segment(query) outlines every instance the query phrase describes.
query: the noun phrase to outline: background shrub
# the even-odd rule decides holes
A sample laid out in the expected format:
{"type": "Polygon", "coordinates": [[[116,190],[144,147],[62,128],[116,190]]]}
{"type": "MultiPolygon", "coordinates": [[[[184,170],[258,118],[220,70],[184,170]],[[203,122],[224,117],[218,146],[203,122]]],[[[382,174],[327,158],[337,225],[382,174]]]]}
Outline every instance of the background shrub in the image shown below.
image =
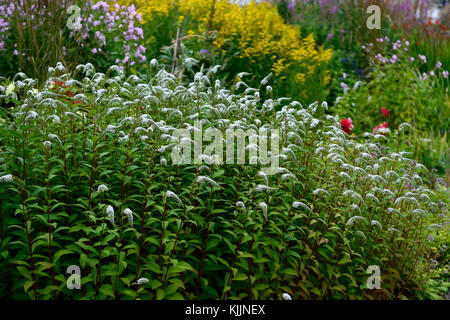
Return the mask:
{"type": "MultiPolygon", "coordinates": [[[[331,57],[331,50],[325,50],[317,45],[312,34],[301,33],[299,28],[286,24],[278,13],[277,9],[266,2],[259,4],[253,2],[243,7],[225,0],[195,0],[185,0],[169,2],[160,0],[146,1],[118,1],[127,4],[136,4],[139,13],[143,15],[144,25],[148,23],[153,24],[154,16],[158,21],[164,14],[171,22],[174,15],[178,18],[173,28],[181,28],[183,43],[194,50],[196,59],[210,55],[211,59],[203,59],[206,67],[221,63],[224,75],[233,76],[244,69],[252,74],[252,78],[247,80],[253,85],[259,82],[258,77],[262,74],[267,74],[270,69],[275,75],[273,89],[275,95],[287,95],[297,97],[308,102],[322,100],[325,96],[325,89],[329,83],[330,77],[326,67],[331,57]]],[[[153,40],[159,35],[151,35],[153,40]]]]}
{"type": "Polygon", "coordinates": [[[388,127],[396,127],[403,122],[410,122],[417,130],[414,141],[409,141],[408,145],[415,148],[414,155],[428,166],[438,168],[442,174],[448,163],[448,137],[446,131],[449,126],[450,108],[448,93],[448,71],[443,69],[442,63],[438,62],[433,69],[426,73],[420,73],[419,68],[428,60],[424,55],[415,56],[411,55],[408,40],[392,42],[389,38],[378,38],[376,44],[370,43],[364,46],[371,56],[373,70],[369,72],[366,80],[361,81],[351,77],[341,81],[343,96],[337,98],[336,111],[341,117],[352,117],[356,133],[374,128],[374,124],[387,123],[388,127]],[[386,115],[381,109],[385,109],[386,115]]]}
{"type": "Polygon", "coordinates": [[[142,63],[146,61],[143,29],[139,27],[140,16],[133,6],[111,6],[105,2],[99,2],[94,4],[91,0],[87,1],[67,0],[62,1],[56,0],[41,1],[21,0],[8,1],[0,0],[0,21],[4,25],[2,35],[0,39],[0,69],[2,76],[11,77],[18,71],[24,72],[28,75],[43,81],[47,79],[47,69],[60,61],[70,70],[80,63],[93,62],[99,70],[105,71],[111,65],[115,63],[120,64],[120,68],[130,68],[137,62],[142,63]],[[75,14],[74,10],[69,16],[66,10],[72,5],[80,6],[80,20],[81,30],[68,25],[70,21],[76,26],[76,20],[69,17],[75,14]]]}

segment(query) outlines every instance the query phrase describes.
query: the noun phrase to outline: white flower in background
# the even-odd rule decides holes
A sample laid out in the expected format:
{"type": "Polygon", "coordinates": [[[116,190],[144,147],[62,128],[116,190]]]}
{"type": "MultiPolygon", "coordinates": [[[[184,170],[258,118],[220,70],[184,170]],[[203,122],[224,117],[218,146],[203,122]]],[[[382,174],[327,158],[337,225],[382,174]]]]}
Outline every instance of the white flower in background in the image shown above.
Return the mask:
{"type": "Polygon", "coordinates": [[[80,116],[79,116],[72,112],[68,111],[67,111],[63,113],[65,114],[63,115],[67,116],[71,116],[76,118],[81,119],[80,116]]]}
{"type": "Polygon", "coordinates": [[[360,214],[361,212],[361,211],[358,205],[354,204],[351,205],[351,210],[357,210],[360,214]]]}
{"type": "Polygon", "coordinates": [[[340,172],[339,176],[344,178],[344,177],[348,179],[351,179],[350,175],[348,173],[344,172],[340,172]]]}
{"type": "Polygon", "coordinates": [[[12,82],[6,87],[5,95],[8,96],[14,92],[15,90],[15,84],[16,83],[12,82]]]}
{"type": "Polygon", "coordinates": [[[259,184],[259,185],[256,186],[255,191],[259,192],[264,191],[271,191],[275,190],[275,188],[269,187],[268,186],[259,184]]]}
{"type": "Polygon", "coordinates": [[[236,201],[236,205],[239,209],[240,208],[245,211],[246,209],[245,205],[242,201],[238,201],[237,203],[236,201]]]}
{"type": "Polygon", "coordinates": [[[113,225],[115,225],[114,218],[114,208],[110,205],[108,205],[107,209],[106,207],[106,212],[110,221],[113,225]]]}
{"type": "Polygon", "coordinates": [[[271,71],[261,82],[261,83],[263,86],[266,85],[272,76],[273,74],[271,71]]]}
{"type": "Polygon", "coordinates": [[[133,216],[132,211],[128,208],[126,208],[123,213],[128,217],[128,220],[131,227],[133,227],[133,216]]]}
{"type": "Polygon", "coordinates": [[[287,293],[283,293],[282,296],[283,299],[286,300],[292,300],[291,296],[287,293]]]}
{"type": "Polygon", "coordinates": [[[282,179],[283,181],[288,179],[292,179],[293,180],[298,181],[297,177],[294,175],[290,173],[287,173],[282,175],[282,179]]]}
{"type": "Polygon", "coordinates": [[[142,285],[148,282],[149,280],[146,278],[140,278],[137,280],[137,283],[138,285],[142,285]]]}
{"type": "Polygon", "coordinates": [[[356,220],[356,222],[359,221],[363,221],[368,220],[365,217],[361,216],[354,216],[349,219],[348,220],[346,224],[347,226],[352,225],[356,220]]]}
{"type": "Polygon", "coordinates": [[[310,128],[314,128],[318,125],[320,121],[319,120],[314,118],[315,119],[312,119],[310,124],[310,128]]]}
{"type": "Polygon", "coordinates": [[[424,215],[425,215],[425,211],[421,209],[416,209],[412,211],[413,214],[424,215]]]}
{"type": "Polygon", "coordinates": [[[166,197],[168,198],[172,198],[176,200],[176,202],[180,204],[181,205],[182,205],[182,201],[181,200],[174,192],[168,190],[167,192],[166,190],[166,197]]]}
{"type": "Polygon", "coordinates": [[[263,178],[265,183],[268,184],[268,178],[265,172],[261,171],[259,171],[258,174],[258,176],[263,178]]]}
{"type": "Polygon", "coordinates": [[[108,187],[106,185],[102,184],[101,183],[98,187],[97,191],[100,192],[104,192],[108,191],[108,187]]]}
{"type": "Polygon", "coordinates": [[[374,200],[377,204],[380,204],[380,202],[378,198],[374,195],[371,193],[367,193],[366,196],[367,199],[370,199],[374,200]]]}
{"type": "Polygon", "coordinates": [[[32,110],[28,112],[26,117],[25,120],[27,120],[31,118],[32,119],[34,119],[38,117],[38,113],[34,111],[33,112],[32,110]]]}
{"type": "MultiPolygon", "coordinates": [[[[214,162],[215,162],[213,157],[211,156],[205,155],[203,154],[198,157],[198,158],[200,161],[204,161],[205,163],[211,165],[209,164],[214,164],[214,162]]],[[[189,138],[184,138],[187,139],[189,138]]]]}
{"type": "Polygon", "coordinates": [[[47,119],[47,120],[49,119],[53,119],[53,121],[57,122],[55,123],[60,123],[60,118],[56,115],[50,115],[47,119]]]}
{"type": "Polygon", "coordinates": [[[392,208],[388,208],[388,213],[392,214],[394,212],[398,214],[402,214],[401,213],[398,209],[392,208]]]}
{"type": "MultiPolygon", "coordinates": [[[[174,144],[171,144],[163,146],[158,149],[156,150],[161,153],[165,152],[168,148],[172,146],[174,144]]],[[[166,136],[171,137],[171,136],[166,135],[166,136]]],[[[163,138],[162,135],[161,138],[163,138]]]]}
{"type": "Polygon", "coordinates": [[[348,196],[349,196],[353,199],[361,201],[363,201],[363,199],[359,194],[352,190],[347,190],[343,192],[343,195],[347,197],[348,196]]]}
{"type": "Polygon", "coordinates": [[[58,141],[62,146],[62,142],[59,137],[55,134],[48,134],[48,136],[50,139],[54,139],[58,140],[58,141]]]}
{"type": "Polygon", "coordinates": [[[395,232],[400,234],[401,233],[398,229],[391,227],[393,228],[389,228],[388,231],[389,232],[395,232]]]}
{"type": "Polygon", "coordinates": [[[385,196],[385,198],[387,194],[390,198],[395,198],[395,197],[394,193],[390,190],[389,189],[385,189],[384,188],[383,193],[385,196]]]}
{"type": "Polygon", "coordinates": [[[265,202],[261,202],[257,205],[262,209],[264,217],[267,218],[268,210],[267,204],[265,202]]]}
{"type": "Polygon", "coordinates": [[[326,190],[321,188],[318,188],[314,190],[313,193],[315,195],[317,195],[322,192],[323,193],[324,193],[329,196],[329,194],[326,190]]]}
{"type": "Polygon", "coordinates": [[[371,220],[371,225],[373,226],[377,226],[380,230],[380,231],[382,230],[382,226],[380,222],[376,220],[371,220]]]}
{"type": "Polygon", "coordinates": [[[198,182],[196,183],[202,184],[200,183],[206,182],[212,185],[217,186],[219,185],[215,182],[215,181],[208,177],[204,176],[198,176],[196,180],[198,182]]]}
{"type": "Polygon", "coordinates": [[[292,173],[287,169],[282,167],[278,167],[277,169],[277,173],[292,173]]]}
{"type": "Polygon", "coordinates": [[[14,178],[12,174],[7,174],[0,177],[0,182],[12,182],[14,178]]]}
{"type": "Polygon", "coordinates": [[[367,239],[366,235],[361,231],[359,231],[359,230],[355,233],[365,239],[367,239]]]}
{"type": "Polygon", "coordinates": [[[298,201],[294,201],[292,204],[293,208],[303,207],[304,208],[309,211],[311,211],[311,210],[305,203],[298,201]]]}
{"type": "Polygon", "coordinates": [[[51,141],[47,141],[43,142],[44,147],[47,149],[49,149],[50,148],[52,144],[51,141]]]}
{"type": "Polygon", "coordinates": [[[118,141],[119,143],[123,143],[128,142],[129,138],[129,135],[125,135],[125,136],[119,138],[118,141]]]}
{"type": "Polygon", "coordinates": [[[112,107],[108,109],[107,114],[108,115],[109,115],[113,112],[117,110],[121,110],[123,108],[117,107],[112,107]]]}
{"type": "Polygon", "coordinates": [[[397,198],[394,203],[394,205],[398,206],[396,205],[398,205],[403,201],[409,199],[406,197],[402,197],[404,196],[397,198]]]}
{"type": "Polygon", "coordinates": [[[166,166],[167,166],[167,160],[165,158],[161,158],[160,163],[161,165],[166,166]]]}
{"type": "Polygon", "coordinates": [[[406,128],[410,128],[408,129],[413,130],[412,126],[409,123],[405,122],[401,124],[400,123],[399,130],[401,131],[405,130],[406,128]]]}

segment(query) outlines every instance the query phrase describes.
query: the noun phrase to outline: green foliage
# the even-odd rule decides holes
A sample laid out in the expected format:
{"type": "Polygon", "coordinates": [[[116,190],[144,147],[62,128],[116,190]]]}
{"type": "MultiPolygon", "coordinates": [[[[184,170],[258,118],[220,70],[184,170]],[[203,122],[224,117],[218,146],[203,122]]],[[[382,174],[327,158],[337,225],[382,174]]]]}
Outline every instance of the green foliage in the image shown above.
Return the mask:
{"type": "MultiPolygon", "coordinates": [[[[369,80],[359,83],[342,98],[337,110],[340,115],[351,116],[355,123],[355,127],[360,131],[370,129],[371,124],[388,121],[389,125],[396,127],[403,122],[413,123],[414,127],[420,130],[434,130],[439,133],[441,129],[448,128],[450,112],[448,101],[448,92],[446,88],[448,80],[441,75],[442,69],[434,68],[432,75],[428,73],[420,74],[417,68],[421,63],[420,57],[411,57],[408,51],[408,43],[400,41],[373,50],[373,46],[367,48],[373,64],[373,70],[369,75],[369,80]],[[389,120],[382,114],[381,107],[389,109],[389,120]],[[351,109],[343,109],[348,105],[353,105],[351,109]],[[430,96],[430,92],[435,93],[430,96]]],[[[386,38],[383,42],[390,42],[386,38]]]]}
{"type": "MultiPolygon", "coordinates": [[[[429,299],[442,299],[443,294],[448,296],[450,285],[449,277],[450,267],[450,249],[449,251],[450,242],[448,237],[450,225],[448,214],[439,214],[438,216],[429,216],[430,227],[431,231],[427,239],[431,248],[431,249],[419,266],[424,277],[425,289],[423,293],[423,297],[429,299]]],[[[445,187],[439,186],[436,192],[441,200],[438,201],[439,205],[443,208],[444,212],[448,212],[448,204],[449,196],[448,191],[445,187]]]]}
{"type": "Polygon", "coordinates": [[[354,133],[361,133],[385,122],[391,127],[396,127],[403,122],[411,123],[416,130],[404,147],[414,152],[414,157],[431,168],[437,168],[442,174],[449,161],[448,154],[448,132],[450,113],[450,106],[448,92],[448,77],[444,77],[442,66],[438,65],[427,73],[419,74],[419,68],[423,63],[422,58],[411,56],[409,52],[409,43],[405,41],[398,41],[391,43],[388,38],[379,39],[377,46],[367,45],[367,54],[372,59],[373,67],[366,80],[361,81],[351,77],[343,82],[344,89],[343,96],[337,98],[336,112],[342,117],[351,117],[355,126],[354,133]],[[384,115],[380,108],[388,109],[388,116],[384,115]]]}
{"type": "MultiPolygon", "coordinates": [[[[428,220],[444,212],[433,192],[426,186],[425,169],[398,150],[391,152],[379,136],[357,139],[342,132],[337,117],[327,115],[327,104],[312,104],[306,108],[298,102],[285,98],[262,100],[260,91],[241,84],[225,88],[215,75],[216,68],[195,75],[194,80],[184,87],[175,76],[162,69],[145,80],[135,76],[125,76],[116,65],[103,74],[96,72],[91,64],[79,65],[71,74],[60,65],[50,71],[50,80],[37,93],[35,82],[18,75],[15,108],[0,127],[0,197],[1,233],[0,262],[1,277],[0,296],[19,299],[280,299],[284,292],[296,299],[372,299],[417,298],[423,289],[417,264],[427,251],[428,220]],[[202,120],[203,128],[216,127],[223,131],[233,127],[278,129],[282,147],[279,167],[274,175],[264,175],[261,165],[203,163],[180,165],[170,160],[176,140],[175,128],[191,128],[197,118],[202,120]],[[366,287],[368,265],[378,265],[382,271],[382,289],[373,292],[366,287]],[[82,290],[68,290],[66,268],[71,265],[79,265],[82,272],[82,290]],[[62,81],[67,88],[53,85],[62,81]]],[[[410,134],[405,124],[395,138],[405,140],[410,134]]],[[[268,84],[261,83],[261,92],[268,84]]]]}

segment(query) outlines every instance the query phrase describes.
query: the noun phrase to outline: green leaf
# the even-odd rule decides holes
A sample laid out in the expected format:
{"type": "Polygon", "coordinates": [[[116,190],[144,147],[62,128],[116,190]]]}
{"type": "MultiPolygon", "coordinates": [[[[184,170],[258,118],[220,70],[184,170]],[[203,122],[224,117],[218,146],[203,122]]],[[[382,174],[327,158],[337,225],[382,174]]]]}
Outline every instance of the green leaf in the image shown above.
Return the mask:
{"type": "Polygon", "coordinates": [[[256,290],[261,291],[266,289],[270,287],[270,285],[268,285],[270,284],[261,283],[257,284],[254,288],[256,290]]]}
{"type": "Polygon", "coordinates": [[[185,289],[185,285],[184,285],[183,281],[180,280],[182,279],[176,278],[172,278],[167,281],[176,285],[180,288],[181,288],[185,289]]]}
{"type": "Polygon", "coordinates": [[[296,276],[299,274],[296,271],[291,268],[287,268],[283,270],[283,274],[292,275],[292,276],[296,276]]]}
{"type": "Polygon", "coordinates": [[[194,269],[191,265],[186,262],[182,261],[178,261],[170,270],[170,273],[180,273],[188,270],[193,271],[194,271],[194,269]]]}
{"type": "Polygon", "coordinates": [[[101,293],[105,295],[110,297],[115,298],[115,297],[112,285],[110,284],[104,284],[99,290],[101,293]]]}
{"type": "Polygon", "coordinates": [[[82,253],[80,255],[79,261],[82,268],[84,268],[85,267],[87,262],[87,258],[86,254],[82,253]]]}
{"type": "Polygon", "coordinates": [[[27,292],[30,287],[35,283],[35,281],[29,280],[25,282],[24,285],[24,291],[27,292]]]}
{"type": "Polygon", "coordinates": [[[243,273],[240,273],[236,275],[233,279],[233,281],[241,281],[248,280],[248,276],[247,275],[243,273]]]}
{"type": "Polygon", "coordinates": [[[162,272],[161,268],[160,267],[157,263],[151,262],[147,264],[146,265],[146,269],[147,269],[154,272],[154,273],[161,274],[162,272]]]}
{"type": "Polygon", "coordinates": [[[349,257],[346,256],[346,257],[341,258],[339,262],[337,263],[339,264],[343,264],[348,263],[352,261],[349,257]]]}
{"type": "Polygon", "coordinates": [[[165,295],[165,293],[164,289],[160,288],[157,291],[157,300],[161,300],[164,299],[165,295]]]}
{"type": "Polygon", "coordinates": [[[74,252],[73,251],[64,249],[57,251],[54,256],[54,261],[55,265],[56,263],[62,255],[66,254],[70,254],[74,252]]]}
{"type": "Polygon", "coordinates": [[[166,299],[171,300],[185,300],[183,296],[179,293],[177,292],[167,297],[166,298],[166,299]]]}
{"type": "Polygon", "coordinates": [[[316,287],[315,287],[310,291],[313,293],[317,295],[317,296],[321,296],[322,294],[318,288],[316,287]]]}
{"type": "Polygon", "coordinates": [[[17,269],[21,275],[23,275],[26,279],[31,280],[32,280],[32,276],[29,270],[26,268],[22,266],[18,266],[17,269]]]}
{"type": "Polygon", "coordinates": [[[151,283],[151,287],[152,289],[156,289],[162,286],[162,282],[158,280],[154,279],[153,279],[151,283]]]}

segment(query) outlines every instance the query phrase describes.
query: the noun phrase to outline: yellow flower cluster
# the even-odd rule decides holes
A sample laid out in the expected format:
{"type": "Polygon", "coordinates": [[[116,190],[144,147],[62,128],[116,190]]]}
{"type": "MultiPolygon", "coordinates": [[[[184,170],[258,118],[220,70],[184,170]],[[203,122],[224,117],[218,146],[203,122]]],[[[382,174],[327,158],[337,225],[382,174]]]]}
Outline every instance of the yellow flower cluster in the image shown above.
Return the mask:
{"type": "Polygon", "coordinates": [[[174,9],[174,1],[164,0],[123,0],[111,1],[111,0],[107,2],[113,3],[117,2],[119,4],[128,6],[133,5],[136,7],[136,11],[142,15],[142,24],[144,24],[148,21],[152,19],[152,16],[156,14],[163,15],[168,15],[170,10],[174,9]]]}
{"type": "MultiPolygon", "coordinates": [[[[217,30],[217,36],[213,44],[225,55],[230,48],[238,49],[240,59],[248,59],[250,63],[260,63],[269,61],[272,71],[282,80],[293,66],[295,70],[301,69],[303,71],[294,77],[299,84],[304,83],[316,70],[320,66],[326,65],[332,57],[332,51],[317,47],[312,33],[302,39],[300,29],[294,26],[286,24],[278,12],[276,7],[264,2],[260,4],[253,2],[246,6],[242,7],[227,0],[119,0],[119,4],[135,4],[137,11],[141,13],[144,21],[149,21],[153,14],[168,14],[170,10],[176,10],[181,17],[188,16],[190,29],[186,31],[188,34],[203,33],[209,30],[217,30]],[[229,41],[233,46],[226,46],[229,41]]],[[[329,77],[325,76],[325,84],[329,77]]]]}

